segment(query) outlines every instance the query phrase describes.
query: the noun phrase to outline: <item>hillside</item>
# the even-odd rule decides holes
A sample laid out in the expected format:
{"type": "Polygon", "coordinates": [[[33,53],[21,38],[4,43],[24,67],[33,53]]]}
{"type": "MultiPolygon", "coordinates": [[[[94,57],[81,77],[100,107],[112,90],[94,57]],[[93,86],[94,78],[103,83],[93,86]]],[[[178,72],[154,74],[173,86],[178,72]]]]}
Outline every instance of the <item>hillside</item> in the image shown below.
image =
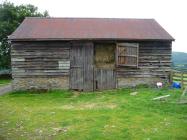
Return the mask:
{"type": "Polygon", "coordinates": [[[181,52],[172,52],[172,60],[174,68],[181,69],[187,69],[187,53],[181,52]]]}

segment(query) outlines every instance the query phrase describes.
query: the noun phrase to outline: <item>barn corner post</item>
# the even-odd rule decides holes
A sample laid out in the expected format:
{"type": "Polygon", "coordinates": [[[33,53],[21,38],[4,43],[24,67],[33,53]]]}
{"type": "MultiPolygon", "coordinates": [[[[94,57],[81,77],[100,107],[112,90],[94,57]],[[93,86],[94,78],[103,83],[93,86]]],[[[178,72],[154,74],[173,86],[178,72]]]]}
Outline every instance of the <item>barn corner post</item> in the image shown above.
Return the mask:
{"type": "Polygon", "coordinates": [[[170,50],[171,56],[170,60],[171,62],[170,67],[169,80],[169,84],[172,84],[173,82],[174,70],[172,68],[172,41],[170,41],[170,50]]]}

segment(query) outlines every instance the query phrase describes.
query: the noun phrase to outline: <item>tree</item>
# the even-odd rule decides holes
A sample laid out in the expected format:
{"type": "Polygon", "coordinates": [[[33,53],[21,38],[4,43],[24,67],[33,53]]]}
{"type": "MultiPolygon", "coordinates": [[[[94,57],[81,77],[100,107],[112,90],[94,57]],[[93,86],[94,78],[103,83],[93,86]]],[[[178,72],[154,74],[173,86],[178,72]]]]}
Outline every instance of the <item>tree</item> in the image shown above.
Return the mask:
{"type": "Polygon", "coordinates": [[[8,35],[10,35],[20,24],[24,19],[26,17],[45,17],[49,16],[47,11],[43,12],[44,13],[38,12],[38,8],[32,5],[23,5],[15,6],[13,3],[7,2],[6,1],[2,4],[0,4],[0,69],[3,68],[10,68],[10,44],[8,41],[8,35]]]}

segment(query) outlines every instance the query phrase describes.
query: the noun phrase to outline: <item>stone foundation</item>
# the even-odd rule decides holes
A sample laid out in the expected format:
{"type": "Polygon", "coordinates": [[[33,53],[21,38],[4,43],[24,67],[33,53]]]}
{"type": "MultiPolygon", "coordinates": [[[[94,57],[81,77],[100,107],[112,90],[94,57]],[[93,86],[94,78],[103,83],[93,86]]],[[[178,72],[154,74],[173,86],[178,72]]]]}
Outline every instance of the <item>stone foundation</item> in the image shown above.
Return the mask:
{"type": "Polygon", "coordinates": [[[45,90],[52,89],[69,89],[69,78],[67,77],[59,77],[57,78],[17,78],[13,79],[12,84],[13,91],[14,90],[34,90],[47,89],[45,90]]]}
{"type": "MultiPolygon", "coordinates": [[[[13,91],[14,90],[38,90],[42,89],[46,90],[53,89],[69,89],[69,77],[60,77],[56,78],[17,78],[13,79],[12,84],[13,91]]],[[[118,88],[125,87],[132,87],[143,84],[148,85],[156,85],[156,82],[162,81],[163,83],[163,80],[159,78],[117,78],[117,86],[118,88]]]]}
{"type": "Polygon", "coordinates": [[[123,87],[134,87],[138,85],[151,85],[149,86],[154,85],[156,85],[157,82],[165,82],[161,79],[159,78],[118,78],[117,81],[117,85],[119,86],[116,86],[120,88],[123,87]]]}

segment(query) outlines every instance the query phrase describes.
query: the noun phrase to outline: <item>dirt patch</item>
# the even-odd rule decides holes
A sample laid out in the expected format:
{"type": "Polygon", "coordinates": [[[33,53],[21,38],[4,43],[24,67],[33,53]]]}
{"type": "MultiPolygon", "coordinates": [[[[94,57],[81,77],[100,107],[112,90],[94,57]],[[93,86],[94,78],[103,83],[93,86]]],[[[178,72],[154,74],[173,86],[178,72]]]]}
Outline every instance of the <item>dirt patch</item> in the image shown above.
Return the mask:
{"type": "Polygon", "coordinates": [[[113,109],[117,107],[117,105],[115,104],[102,104],[94,103],[90,103],[88,104],[83,104],[75,105],[77,104],[71,105],[73,104],[68,105],[64,105],[60,107],[57,108],[59,108],[67,110],[79,110],[94,109],[103,109],[101,108],[109,109],[113,109]]]}
{"type": "Polygon", "coordinates": [[[2,95],[12,91],[12,89],[11,84],[6,85],[2,86],[0,88],[0,95],[2,95]]]}

